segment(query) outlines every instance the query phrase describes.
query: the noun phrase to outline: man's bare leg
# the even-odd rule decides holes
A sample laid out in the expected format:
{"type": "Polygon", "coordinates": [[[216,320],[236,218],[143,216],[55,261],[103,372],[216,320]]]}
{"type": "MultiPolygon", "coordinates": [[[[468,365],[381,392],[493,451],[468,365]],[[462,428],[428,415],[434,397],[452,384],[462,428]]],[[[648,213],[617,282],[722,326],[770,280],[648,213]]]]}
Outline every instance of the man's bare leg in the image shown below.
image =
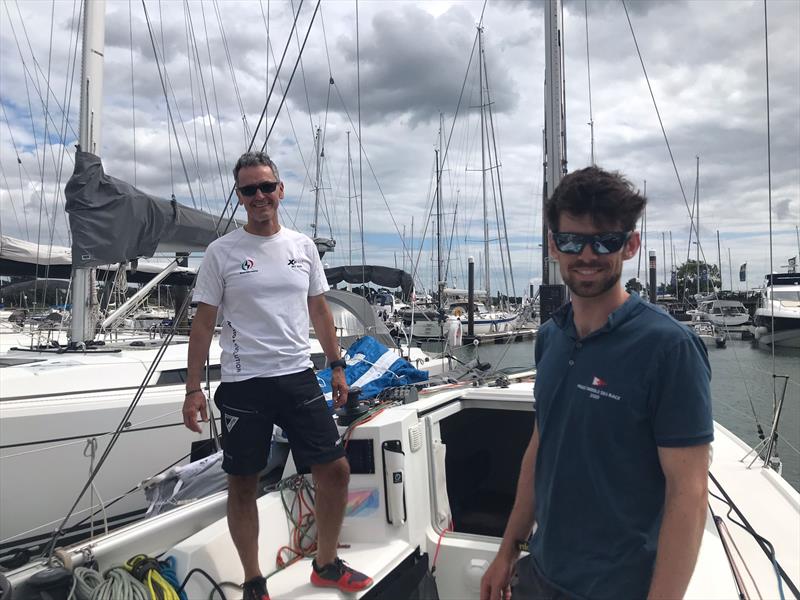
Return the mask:
{"type": "Polygon", "coordinates": [[[316,563],[320,566],[326,565],[334,561],[337,556],[337,546],[346,507],[350,471],[348,461],[344,458],[340,458],[329,463],[316,465],[311,468],[316,490],[315,499],[315,506],[317,530],[317,552],[316,563]]]}
{"type": "Polygon", "coordinates": [[[244,571],[244,580],[248,581],[261,575],[258,558],[258,534],[259,528],[257,506],[256,502],[257,494],[258,474],[249,476],[228,475],[227,521],[231,536],[240,558],[244,571]]]}

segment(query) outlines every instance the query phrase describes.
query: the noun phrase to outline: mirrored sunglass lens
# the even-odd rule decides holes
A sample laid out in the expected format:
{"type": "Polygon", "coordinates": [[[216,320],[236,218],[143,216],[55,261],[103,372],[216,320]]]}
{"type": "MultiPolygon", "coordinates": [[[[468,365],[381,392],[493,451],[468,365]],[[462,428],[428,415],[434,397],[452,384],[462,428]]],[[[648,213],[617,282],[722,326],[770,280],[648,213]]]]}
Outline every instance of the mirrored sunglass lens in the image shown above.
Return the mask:
{"type": "Polygon", "coordinates": [[[578,254],[582,251],[585,244],[584,240],[575,236],[570,235],[557,235],[555,238],[556,245],[559,251],[568,254],[578,254]]]}
{"type": "Polygon", "coordinates": [[[620,250],[620,249],[624,243],[625,239],[624,235],[614,234],[608,234],[610,235],[598,236],[593,243],[593,248],[597,254],[603,254],[614,253],[620,250]]]}
{"type": "Polygon", "coordinates": [[[274,192],[277,187],[278,182],[263,182],[256,185],[241,186],[239,190],[242,194],[249,197],[255,195],[256,191],[259,190],[263,193],[266,194],[274,192]]]}

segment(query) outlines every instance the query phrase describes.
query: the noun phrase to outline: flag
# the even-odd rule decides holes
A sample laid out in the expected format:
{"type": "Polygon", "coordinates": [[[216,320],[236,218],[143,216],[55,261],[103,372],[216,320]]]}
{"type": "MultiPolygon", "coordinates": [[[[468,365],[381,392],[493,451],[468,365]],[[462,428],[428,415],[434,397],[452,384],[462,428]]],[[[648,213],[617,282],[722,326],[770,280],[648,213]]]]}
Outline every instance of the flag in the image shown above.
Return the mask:
{"type": "Polygon", "coordinates": [[[795,273],[796,271],[796,266],[797,256],[795,256],[788,259],[788,272],[791,273],[795,273]]]}
{"type": "Polygon", "coordinates": [[[739,274],[739,278],[740,282],[745,282],[747,279],[746,273],[746,269],[747,263],[745,263],[740,266],[739,274]]]}

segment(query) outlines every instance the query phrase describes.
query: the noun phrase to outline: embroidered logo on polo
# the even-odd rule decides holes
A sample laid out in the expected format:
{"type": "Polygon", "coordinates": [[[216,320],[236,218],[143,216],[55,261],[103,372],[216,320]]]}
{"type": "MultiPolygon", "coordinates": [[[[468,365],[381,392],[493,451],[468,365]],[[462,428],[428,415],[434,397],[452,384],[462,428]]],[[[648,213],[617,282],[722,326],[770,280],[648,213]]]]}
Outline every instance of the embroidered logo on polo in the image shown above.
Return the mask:
{"type": "Polygon", "coordinates": [[[580,390],[588,393],[590,399],[595,399],[606,398],[617,401],[622,399],[620,395],[610,392],[605,389],[608,385],[606,381],[599,377],[593,375],[591,385],[579,384],[576,387],[580,390]]]}
{"type": "Polygon", "coordinates": [[[241,261],[239,274],[253,273],[257,273],[259,270],[255,268],[255,261],[249,257],[245,257],[242,263],[241,261]]]}

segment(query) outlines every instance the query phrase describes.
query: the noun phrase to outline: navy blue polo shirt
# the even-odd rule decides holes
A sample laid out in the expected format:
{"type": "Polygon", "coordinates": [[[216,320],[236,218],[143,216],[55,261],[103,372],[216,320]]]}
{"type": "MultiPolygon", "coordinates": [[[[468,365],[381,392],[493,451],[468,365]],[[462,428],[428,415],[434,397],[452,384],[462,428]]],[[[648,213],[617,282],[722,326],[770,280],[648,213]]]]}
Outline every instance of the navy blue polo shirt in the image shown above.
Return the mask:
{"type": "Polygon", "coordinates": [[[609,317],[604,327],[579,340],[570,303],[562,308],[540,328],[535,347],[537,374],[534,393],[540,441],[535,470],[535,515],[538,526],[530,545],[535,565],[545,579],[572,596],[596,599],[645,598],[650,585],[664,503],[665,481],[657,453],[657,447],[682,447],[710,443],[713,438],[710,386],[711,373],[705,346],[693,332],[660,309],[633,295],[609,317]]]}

